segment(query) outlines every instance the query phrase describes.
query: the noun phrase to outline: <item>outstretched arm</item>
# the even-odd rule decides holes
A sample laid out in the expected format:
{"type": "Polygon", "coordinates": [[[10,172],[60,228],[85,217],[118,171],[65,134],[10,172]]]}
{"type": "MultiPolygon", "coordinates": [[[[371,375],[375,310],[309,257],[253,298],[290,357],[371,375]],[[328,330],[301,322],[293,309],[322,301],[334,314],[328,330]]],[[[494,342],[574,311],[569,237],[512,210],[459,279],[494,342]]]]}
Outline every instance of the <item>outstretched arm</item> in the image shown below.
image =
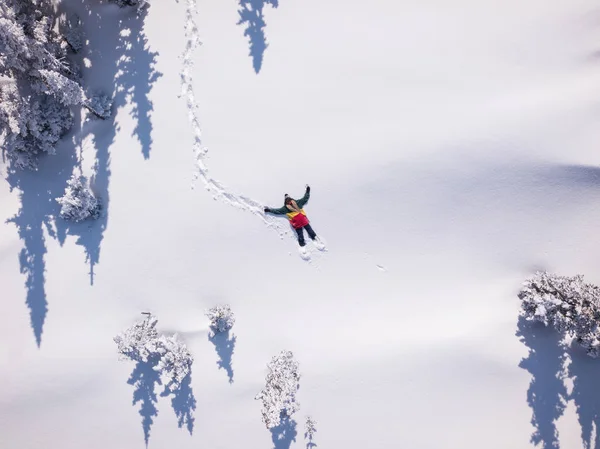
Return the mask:
{"type": "Polygon", "coordinates": [[[296,201],[298,207],[303,208],[304,206],[308,201],[310,197],[310,186],[308,185],[307,184],[306,189],[304,196],[300,199],[296,201]]]}
{"type": "Polygon", "coordinates": [[[269,213],[277,215],[282,215],[288,213],[289,211],[286,206],[284,206],[282,207],[277,209],[273,209],[268,207],[265,207],[264,210],[265,213],[269,213]]]}

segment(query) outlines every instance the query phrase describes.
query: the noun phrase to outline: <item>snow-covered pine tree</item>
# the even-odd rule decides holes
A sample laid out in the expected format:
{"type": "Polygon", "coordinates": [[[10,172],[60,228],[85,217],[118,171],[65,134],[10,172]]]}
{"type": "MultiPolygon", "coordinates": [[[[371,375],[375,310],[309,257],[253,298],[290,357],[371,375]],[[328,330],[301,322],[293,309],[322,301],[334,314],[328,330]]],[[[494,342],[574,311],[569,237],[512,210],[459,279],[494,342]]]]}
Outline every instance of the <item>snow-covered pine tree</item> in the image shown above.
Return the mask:
{"type": "Polygon", "coordinates": [[[273,357],[271,361],[267,366],[269,371],[266,377],[266,386],[260,393],[256,395],[255,399],[262,401],[262,419],[268,430],[280,425],[282,416],[286,416],[290,417],[299,410],[300,405],[296,400],[296,394],[299,387],[299,382],[300,376],[298,363],[294,360],[293,353],[289,351],[283,351],[278,355],[273,357]]]}
{"type": "Polygon", "coordinates": [[[100,218],[101,206],[98,200],[93,194],[88,185],[87,180],[84,176],[80,176],[73,174],[71,178],[67,181],[67,187],[63,196],[55,199],[61,206],[60,214],[61,218],[77,222],[85,220],[89,218],[96,219],[100,218]]]}
{"type": "Polygon", "coordinates": [[[36,168],[38,157],[44,153],[52,154],[56,143],[71,127],[73,123],[69,107],[73,105],[84,105],[104,119],[110,114],[109,98],[98,94],[87,100],[79,81],[79,70],[76,64],[67,58],[67,50],[70,46],[75,52],[82,43],[78,18],[70,20],[67,26],[55,26],[58,19],[53,2],[46,0],[1,0],[0,5],[0,139],[4,153],[16,168],[36,168]]]}
{"type": "Polygon", "coordinates": [[[206,311],[206,315],[210,321],[210,331],[213,336],[218,333],[225,332],[231,329],[235,322],[235,316],[228,304],[223,305],[218,305],[206,311]]]}
{"type": "Polygon", "coordinates": [[[531,321],[538,321],[553,327],[585,348],[588,354],[593,357],[600,357],[600,288],[594,285],[585,283],[581,275],[571,277],[554,275],[546,272],[538,272],[524,283],[524,287],[519,294],[522,304],[521,315],[531,321]]]}
{"type": "Polygon", "coordinates": [[[193,358],[186,346],[176,334],[168,337],[161,335],[159,339],[160,357],[158,363],[154,369],[159,372],[172,390],[178,389],[184,380],[191,372],[191,366],[193,362],[193,358]]]}
{"type": "Polygon", "coordinates": [[[159,337],[156,327],[158,321],[156,317],[148,313],[145,319],[124,330],[124,331],[113,339],[117,345],[119,354],[123,357],[142,362],[147,362],[152,354],[156,354],[159,348],[157,348],[159,337]]]}
{"type": "Polygon", "coordinates": [[[176,335],[170,336],[160,335],[156,329],[158,319],[148,312],[145,319],[135,324],[118,335],[114,339],[120,355],[138,362],[150,363],[155,371],[159,372],[164,381],[168,384],[171,391],[178,389],[185,378],[190,374],[193,358],[186,346],[176,335]]]}
{"type": "Polygon", "coordinates": [[[35,168],[38,155],[42,153],[53,153],[55,144],[72,125],[72,119],[69,109],[60,104],[55,98],[49,97],[44,93],[45,87],[40,70],[55,72],[65,76],[74,73],[66,55],[66,42],[54,27],[56,13],[52,2],[41,0],[2,0],[0,5],[0,136],[6,156],[19,168],[35,168]]]}
{"type": "Polygon", "coordinates": [[[38,154],[43,153],[54,154],[56,142],[72,127],[72,116],[69,108],[63,105],[50,96],[22,96],[12,81],[0,86],[0,135],[4,140],[4,152],[16,168],[36,168],[38,154]]]}

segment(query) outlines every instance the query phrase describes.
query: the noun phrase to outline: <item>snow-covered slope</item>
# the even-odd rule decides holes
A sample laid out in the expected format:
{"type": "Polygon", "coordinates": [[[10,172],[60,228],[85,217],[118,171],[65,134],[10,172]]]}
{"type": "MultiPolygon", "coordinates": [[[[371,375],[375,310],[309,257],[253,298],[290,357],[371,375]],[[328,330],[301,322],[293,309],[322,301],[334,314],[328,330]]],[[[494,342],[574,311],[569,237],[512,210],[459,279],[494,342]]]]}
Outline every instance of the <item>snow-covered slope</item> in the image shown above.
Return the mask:
{"type": "Polygon", "coordinates": [[[64,9],[80,11],[87,33],[85,78],[90,86],[114,90],[117,113],[111,120],[85,123],[65,139],[58,155],[45,160],[39,173],[7,176],[0,186],[0,236],[0,431],[2,446],[18,448],[143,448],[146,429],[150,448],[304,448],[304,417],[310,413],[318,423],[314,442],[321,448],[508,448],[551,447],[557,440],[564,449],[590,447],[600,424],[599,365],[577,352],[564,356],[551,332],[518,324],[518,290],[523,279],[540,267],[568,275],[581,273],[598,285],[600,191],[598,103],[600,83],[598,9],[590,0],[530,1],[311,1],[249,1],[244,8],[234,2],[198,1],[195,31],[188,26],[191,1],[154,1],[143,23],[133,12],[102,2],[67,0],[64,9]],[[161,333],[178,332],[194,356],[191,386],[196,403],[192,436],[175,416],[191,404],[172,403],[150,376],[136,388],[128,382],[136,364],[118,360],[113,336],[139,319],[143,310],[155,313],[161,333]],[[297,427],[266,431],[255,396],[263,387],[267,361],[284,349],[293,351],[301,371],[297,427]],[[313,189],[306,211],[316,231],[327,239],[329,252],[314,252],[312,264],[302,261],[286,221],[261,216],[260,205],[281,206],[284,193],[300,196],[307,182],[313,189]],[[97,222],[67,226],[56,219],[59,208],[54,198],[61,195],[81,150],[84,171],[106,204],[106,215],[97,222]],[[228,342],[210,340],[205,308],[229,302],[237,318],[228,342]],[[197,36],[202,43],[186,55],[186,45],[197,36]]]}

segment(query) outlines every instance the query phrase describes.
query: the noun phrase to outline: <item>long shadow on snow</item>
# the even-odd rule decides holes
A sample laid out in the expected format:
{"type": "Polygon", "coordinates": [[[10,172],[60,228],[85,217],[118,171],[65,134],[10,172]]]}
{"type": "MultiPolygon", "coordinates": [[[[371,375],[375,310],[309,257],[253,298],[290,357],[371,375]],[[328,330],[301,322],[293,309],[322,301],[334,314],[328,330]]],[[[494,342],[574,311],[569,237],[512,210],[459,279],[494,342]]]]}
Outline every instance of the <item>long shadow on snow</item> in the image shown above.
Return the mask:
{"type": "Polygon", "coordinates": [[[308,432],[305,432],[304,435],[305,441],[306,439],[308,440],[306,444],[306,449],[313,449],[317,447],[318,446],[316,443],[315,444],[312,436],[311,438],[308,434],[308,432]]]}
{"type": "Polygon", "coordinates": [[[581,347],[574,346],[570,352],[571,360],[568,370],[569,377],[573,379],[573,390],[570,397],[573,401],[575,405],[578,418],[581,428],[581,436],[583,443],[585,449],[600,449],[600,390],[598,387],[598,381],[600,378],[600,360],[589,357],[581,347]]]}
{"type": "Polygon", "coordinates": [[[144,439],[147,447],[150,437],[150,432],[154,419],[158,415],[157,402],[157,396],[155,390],[156,386],[161,384],[160,376],[159,372],[153,369],[158,360],[146,362],[138,361],[127,383],[135,388],[133,399],[133,405],[140,403],[139,413],[142,417],[142,426],[144,434],[144,439]]]}
{"type": "Polygon", "coordinates": [[[74,146],[67,142],[60,142],[55,156],[41,156],[38,171],[20,170],[10,170],[7,177],[10,189],[20,189],[20,207],[16,215],[6,222],[16,225],[23,246],[19,254],[20,272],[25,275],[26,297],[26,304],[30,313],[30,323],[33,331],[37,346],[41,345],[43,329],[48,310],[48,303],[45,287],[45,274],[46,270],[45,255],[47,251],[44,228],[51,238],[57,238],[56,228],[61,220],[55,220],[59,210],[59,206],[55,198],[63,195],[67,180],[71,175],[76,162],[74,146]]]}
{"type": "Polygon", "coordinates": [[[112,4],[100,3],[90,8],[86,1],[79,6],[84,9],[84,13],[80,12],[88,43],[83,51],[91,63],[89,68],[84,69],[84,77],[95,75],[96,83],[101,84],[108,80],[112,80],[113,113],[108,120],[93,120],[86,123],[82,133],[91,135],[96,153],[91,180],[91,186],[96,196],[100,198],[103,208],[102,216],[92,225],[77,224],[69,226],[68,234],[77,236],[77,244],[84,247],[86,254],[86,260],[90,265],[90,284],[94,284],[94,269],[100,258],[100,247],[108,223],[110,166],[111,158],[110,149],[120,128],[116,116],[118,110],[128,104],[132,105],[132,116],[135,121],[134,133],[141,145],[142,153],[145,159],[149,159],[152,142],[152,125],[150,117],[153,106],[149,98],[149,94],[155,82],[161,75],[155,68],[157,53],[150,51],[144,29],[145,13],[137,14],[134,8],[119,8],[112,4]]]}
{"type": "Polygon", "coordinates": [[[220,359],[217,363],[218,367],[225,370],[229,379],[229,383],[233,383],[233,379],[234,375],[232,367],[232,356],[234,352],[236,340],[235,334],[230,336],[230,331],[218,333],[213,336],[209,336],[209,340],[215,347],[216,352],[220,359]]]}
{"type": "Polygon", "coordinates": [[[174,390],[167,386],[161,395],[163,397],[172,395],[171,404],[177,418],[179,428],[181,428],[185,425],[190,435],[193,433],[194,423],[195,420],[193,414],[196,408],[196,400],[191,387],[191,373],[182,382],[179,388],[174,390]]]}
{"type": "Polygon", "coordinates": [[[273,428],[270,431],[272,435],[272,441],[275,449],[290,449],[292,442],[296,441],[297,432],[296,428],[297,424],[294,420],[286,416],[282,416],[280,425],[273,428]]]}
{"type": "MultiPolygon", "coordinates": [[[[146,447],[149,442],[152,424],[154,423],[154,418],[158,415],[156,387],[162,384],[160,377],[160,373],[154,369],[158,365],[159,358],[157,357],[146,362],[138,361],[127,383],[135,388],[133,396],[133,405],[140,403],[139,413],[142,418],[142,426],[146,447]]],[[[196,408],[196,401],[191,386],[191,372],[181,383],[179,387],[174,389],[170,384],[166,386],[160,396],[165,397],[171,396],[171,405],[177,418],[179,429],[185,425],[190,435],[193,433],[194,423],[195,420],[193,414],[196,408]]]]}
{"type": "Polygon", "coordinates": [[[266,41],[264,30],[266,24],[264,20],[263,10],[266,5],[270,5],[274,8],[279,7],[278,0],[239,0],[239,7],[238,11],[239,17],[238,25],[245,25],[244,35],[248,37],[249,41],[250,51],[249,55],[252,57],[254,70],[258,74],[261,70],[264,53],[268,45],[266,41]]]}
{"type": "Polygon", "coordinates": [[[567,398],[567,392],[564,383],[565,374],[564,365],[566,357],[565,348],[561,343],[561,335],[553,329],[549,328],[538,322],[532,323],[521,317],[518,322],[517,335],[522,343],[526,345],[529,350],[529,355],[520,362],[519,367],[529,372],[532,376],[529,388],[527,392],[527,401],[532,411],[531,423],[535,429],[530,441],[534,444],[544,449],[556,449],[560,447],[558,431],[556,427],[556,422],[564,412],[567,398]]]}

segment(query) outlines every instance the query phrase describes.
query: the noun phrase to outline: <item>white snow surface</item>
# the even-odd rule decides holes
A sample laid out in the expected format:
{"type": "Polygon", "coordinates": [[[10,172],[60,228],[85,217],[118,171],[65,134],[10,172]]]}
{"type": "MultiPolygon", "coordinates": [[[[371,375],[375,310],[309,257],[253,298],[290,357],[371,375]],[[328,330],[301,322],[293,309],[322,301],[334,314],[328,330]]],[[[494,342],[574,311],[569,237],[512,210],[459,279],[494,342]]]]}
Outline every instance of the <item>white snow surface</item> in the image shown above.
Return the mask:
{"type": "Polygon", "coordinates": [[[88,42],[80,52],[86,87],[115,93],[114,115],[110,119],[85,121],[64,139],[55,155],[44,159],[38,172],[11,177],[3,164],[0,191],[0,443],[1,448],[132,449],[146,447],[139,402],[133,405],[135,387],[127,383],[135,364],[119,361],[113,337],[149,311],[159,318],[159,332],[179,335],[194,357],[190,386],[196,401],[192,434],[179,426],[173,403],[157,385],[148,448],[304,448],[303,420],[308,414],[318,421],[317,448],[510,449],[559,446],[571,449],[597,446],[600,424],[599,363],[574,350],[564,353],[550,329],[517,330],[521,282],[539,268],[565,275],[584,274],[587,282],[599,284],[600,101],[600,9],[592,0],[518,1],[465,0],[281,1],[276,9],[262,0],[250,2],[263,13],[267,46],[257,74],[235,3],[212,0],[153,1],[142,26],[135,12],[109,3],[65,0],[62,8],[80,15],[88,42]],[[255,396],[264,384],[267,363],[282,350],[292,351],[301,368],[297,426],[281,438],[265,429],[255,396]],[[316,233],[326,236],[328,252],[319,252],[309,242],[310,264],[300,258],[285,218],[263,217],[261,206],[281,207],[284,193],[300,197],[307,182],[313,188],[306,210],[316,233]],[[105,207],[103,218],[92,223],[64,224],[54,199],[63,190],[80,153],[83,170],[105,207]],[[237,315],[227,346],[209,339],[205,309],[227,302],[237,315]],[[233,382],[217,363],[226,360],[233,382]],[[197,38],[202,44],[186,50],[197,38]]]}

